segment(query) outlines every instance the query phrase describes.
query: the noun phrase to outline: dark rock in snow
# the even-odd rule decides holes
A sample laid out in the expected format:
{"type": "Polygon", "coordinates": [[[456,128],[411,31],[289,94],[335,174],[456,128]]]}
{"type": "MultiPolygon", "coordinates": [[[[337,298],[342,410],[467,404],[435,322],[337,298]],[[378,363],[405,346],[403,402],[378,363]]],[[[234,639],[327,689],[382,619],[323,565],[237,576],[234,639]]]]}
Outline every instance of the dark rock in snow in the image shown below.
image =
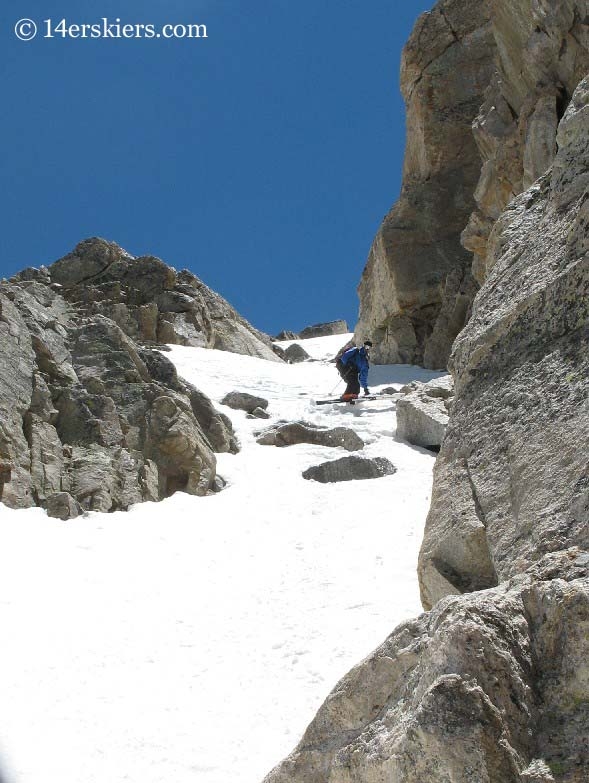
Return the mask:
{"type": "Polygon", "coordinates": [[[256,408],[261,408],[265,410],[268,406],[268,401],[263,398],[245,392],[233,391],[229,393],[222,399],[221,404],[226,405],[231,408],[237,410],[242,410],[252,414],[256,408]]]}
{"type": "Polygon", "coordinates": [[[217,474],[214,480],[213,484],[211,488],[214,493],[220,492],[227,486],[227,482],[221,476],[217,474]]]}
{"type": "Polygon", "coordinates": [[[396,470],[395,466],[386,458],[380,457],[369,459],[356,456],[349,456],[308,468],[302,474],[305,479],[317,481],[321,483],[331,483],[356,480],[374,479],[394,474],[396,470]]]}
{"type": "Polygon", "coordinates": [[[284,358],[290,363],[298,363],[310,359],[309,354],[299,345],[296,343],[294,343],[284,350],[284,358]]]}
{"type": "Polygon", "coordinates": [[[398,394],[400,393],[399,389],[396,388],[392,386],[389,386],[382,388],[379,393],[383,395],[391,395],[398,394]]]}
{"type": "Polygon", "coordinates": [[[307,425],[302,422],[293,422],[270,428],[259,435],[257,443],[261,445],[272,445],[282,447],[303,443],[331,447],[340,447],[350,451],[356,451],[364,448],[364,442],[353,430],[343,427],[338,427],[331,429],[323,429],[307,425]]]}
{"type": "Polygon", "coordinates": [[[79,503],[67,492],[61,492],[50,495],[47,499],[46,504],[46,508],[48,516],[60,519],[64,521],[74,518],[82,514],[83,510],[79,503]]]}

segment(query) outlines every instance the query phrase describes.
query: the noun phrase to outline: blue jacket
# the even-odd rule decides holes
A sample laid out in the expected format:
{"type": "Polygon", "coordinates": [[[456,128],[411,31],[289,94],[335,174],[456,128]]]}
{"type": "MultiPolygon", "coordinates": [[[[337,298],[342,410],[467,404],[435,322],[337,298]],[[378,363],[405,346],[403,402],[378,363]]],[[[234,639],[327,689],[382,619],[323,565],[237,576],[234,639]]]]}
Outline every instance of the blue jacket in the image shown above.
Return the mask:
{"type": "Polygon", "coordinates": [[[344,353],[341,357],[341,362],[346,366],[354,366],[357,370],[359,374],[359,381],[362,388],[366,388],[368,385],[368,379],[369,363],[365,348],[364,347],[358,348],[353,347],[344,352],[344,353]]]}

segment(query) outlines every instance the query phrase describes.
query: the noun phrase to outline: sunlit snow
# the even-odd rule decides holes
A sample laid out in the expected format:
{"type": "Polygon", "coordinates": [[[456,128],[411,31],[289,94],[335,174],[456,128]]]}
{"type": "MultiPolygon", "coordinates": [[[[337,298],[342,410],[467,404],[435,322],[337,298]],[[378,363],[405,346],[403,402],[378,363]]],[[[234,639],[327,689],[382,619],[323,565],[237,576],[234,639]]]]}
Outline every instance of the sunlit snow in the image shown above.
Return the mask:
{"type": "MultiPolygon", "coordinates": [[[[232,419],[243,450],[238,455],[218,454],[218,471],[229,483],[221,494],[199,499],[179,493],[162,503],[137,505],[129,513],[93,514],[65,523],[47,518],[42,510],[12,511],[0,504],[0,750],[10,783],[256,783],[292,749],[335,682],[382,641],[398,622],[420,612],[415,563],[430,496],[433,454],[395,440],[395,413],[391,399],[355,406],[314,406],[312,400],[342,391],[331,358],[350,336],[304,340],[304,347],[317,361],[288,365],[218,351],[175,347],[168,354],[183,376],[217,402],[234,388],[266,397],[271,420],[264,422],[220,406],[232,419]],[[350,425],[367,442],[363,455],[388,457],[399,470],[393,477],[328,485],[303,480],[300,473],[309,466],[345,455],[344,450],[305,445],[282,448],[257,445],[253,434],[275,421],[300,419],[323,425],[350,425]]],[[[437,375],[412,366],[372,367],[371,390],[437,375]]]]}

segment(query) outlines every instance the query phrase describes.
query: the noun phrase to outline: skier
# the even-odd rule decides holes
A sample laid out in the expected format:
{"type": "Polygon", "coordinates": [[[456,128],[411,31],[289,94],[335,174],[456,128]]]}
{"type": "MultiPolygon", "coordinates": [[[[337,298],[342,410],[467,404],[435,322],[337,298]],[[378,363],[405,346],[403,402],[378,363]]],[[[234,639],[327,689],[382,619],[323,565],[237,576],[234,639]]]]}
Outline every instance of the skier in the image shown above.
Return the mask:
{"type": "Polygon", "coordinates": [[[361,386],[365,395],[369,395],[368,381],[369,361],[369,353],[373,343],[369,340],[365,340],[361,348],[353,347],[347,350],[337,359],[336,364],[339,373],[346,382],[346,388],[339,401],[348,402],[358,398],[361,386]]]}

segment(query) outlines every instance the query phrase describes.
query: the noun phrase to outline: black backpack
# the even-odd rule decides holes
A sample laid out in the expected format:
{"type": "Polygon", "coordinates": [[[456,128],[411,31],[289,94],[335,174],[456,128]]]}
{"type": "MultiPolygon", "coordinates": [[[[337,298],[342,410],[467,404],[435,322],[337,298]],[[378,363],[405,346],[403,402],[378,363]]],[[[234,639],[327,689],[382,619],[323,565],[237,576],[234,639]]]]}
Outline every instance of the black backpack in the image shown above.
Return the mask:
{"type": "Polygon", "coordinates": [[[349,362],[351,358],[356,356],[359,352],[359,348],[349,348],[341,354],[337,356],[335,362],[337,371],[341,377],[345,379],[350,369],[349,362]],[[344,356],[346,356],[346,362],[342,361],[344,356]]]}

